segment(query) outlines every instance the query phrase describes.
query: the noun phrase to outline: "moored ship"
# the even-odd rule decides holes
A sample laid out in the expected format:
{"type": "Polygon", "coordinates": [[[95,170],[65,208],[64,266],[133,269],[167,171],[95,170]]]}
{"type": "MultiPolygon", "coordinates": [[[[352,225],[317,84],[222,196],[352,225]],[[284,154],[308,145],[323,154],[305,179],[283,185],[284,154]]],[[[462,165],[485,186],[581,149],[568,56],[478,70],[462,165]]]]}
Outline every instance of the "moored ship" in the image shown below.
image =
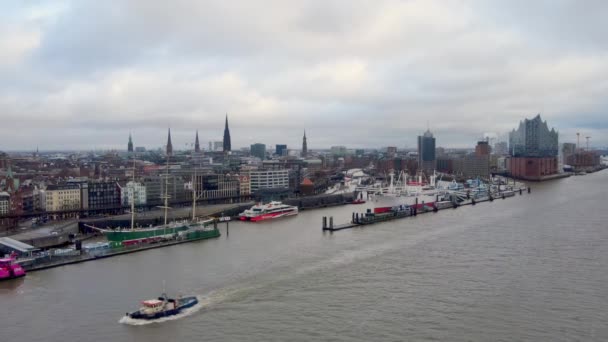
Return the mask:
{"type": "Polygon", "coordinates": [[[12,255],[6,258],[0,258],[0,280],[6,280],[24,277],[26,274],[25,270],[15,261],[15,257],[12,255]]]}
{"type": "Polygon", "coordinates": [[[249,209],[242,212],[239,216],[240,220],[245,221],[250,221],[255,222],[263,220],[272,219],[282,217],[297,215],[298,213],[298,207],[284,204],[280,202],[273,201],[267,204],[261,204],[255,205],[249,209]]]}
{"type": "MultiPolygon", "coordinates": [[[[379,213],[388,212],[397,208],[407,206],[421,210],[425,207],[432,207],[436,201],[438,196],[436,193],[420,194],[413,194],[409,195],[385,193],[386,194],[378,194],[373,196],[374,209],[374,213],[379,213]]],[[[443,196],[438,200],[442,200],[443,196]]]]}
{"type": "Polygon", "coordinates": [[[219,230],[207,228],[214,222],[210,218],[209,220],[195,221],[183,221],[173,222],[166,225],[154,226],[147,228],[117,229],[113,230],[109,229],[105,229],[89,226],[103,233],[108,241],[127,244],[132,241],[152,240],[168,238],[173,238],[176,234],[178,235],[195,230],[200,231],[202,235],[208,235],[208,237],[215,237],[219,236],[219,230]]]}
{"type": "Polygon", "coordinates": [[[440,191],[435,188],[436,178],[434,174],[430,176],[430,181],[426,182],[421,176],[409,180],[407,174],[401,173],[396,181],[394,181],[394,175],[391,171],[390,178],[390,182],[387,188],[369,189],[367,193],[371,192],[371,198],[374,205],[374,213],[378,214],[395,210],[399,208],[408,207],[415,208],[418,210],[432,209],[435,202],[444,200],[445,191],[440,191]]]}

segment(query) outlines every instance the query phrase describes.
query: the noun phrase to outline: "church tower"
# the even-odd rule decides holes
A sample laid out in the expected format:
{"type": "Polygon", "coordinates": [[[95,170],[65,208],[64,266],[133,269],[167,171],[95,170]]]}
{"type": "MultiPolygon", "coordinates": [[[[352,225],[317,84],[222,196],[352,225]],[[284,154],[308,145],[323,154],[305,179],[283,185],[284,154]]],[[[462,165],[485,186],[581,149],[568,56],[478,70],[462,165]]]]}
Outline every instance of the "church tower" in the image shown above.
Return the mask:
{"type": "Polygon", "coordinates": [[[231,151],[231,140],[230,133],[229,129],[228,122],[227,114],[226,113],[225,126],[223,140],[223,151],[226,153],[231,151]]]}
{"type": "Polygon", "coordinates": [[[200,145],[199,140],[198,131],[197,129],[196,134],[195,141],[194,152],[196,152],[196,153],[200,152],[200,145]]]}
{"type": "Polygon", "coordinates": [[[167,142],[166,151],[167,156],[172,156],[173,152],[172,144],[171,139],[171,134],[170,129],[169,127],[168,134],[168,138],[167,142]]]}
{"type": "Polygon", "coordinates": [[[302,150],[301,155],[304,159],[305,158],[308,156],[307,142],[307,139],[306,134],[304,129],[303,141],[302,144],[302,150]]]}
{"type": "Polygon", "coordinates": [[[129,153],[132,153],[134,151],[133,146],[132,138],[131,133],[129,133],[128,150],[129,153]]]}

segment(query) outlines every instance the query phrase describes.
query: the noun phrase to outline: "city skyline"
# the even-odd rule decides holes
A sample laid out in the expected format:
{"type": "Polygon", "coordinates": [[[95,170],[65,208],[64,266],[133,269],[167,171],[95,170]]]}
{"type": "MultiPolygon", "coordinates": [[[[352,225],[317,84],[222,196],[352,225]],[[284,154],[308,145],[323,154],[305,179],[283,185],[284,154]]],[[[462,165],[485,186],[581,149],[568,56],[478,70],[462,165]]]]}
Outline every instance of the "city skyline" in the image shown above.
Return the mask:
{"type": "Polygon", "coordinates": [[[168,12],[158,1],[132,1],[116,5],[90,1],[39,1],[5,5],[0,16],[0,90],[0,114],[5,124],[0,129],[3,139],[0,150],[47,149],[124,149],[126,133],[132,131],[135,146],[162,146],[165,127],[171,126],[176,151],[193,142],[193,131],[198,127],[201,141],[220,141],[225,112],[229,113],[233,147],[245,147],[259,141],[299,146],[303,127],[309,132],[311,149],[342,145],[354,148],[392,146],[416,148],[416,136],[425,131],[428,122],[440,146],[469,147],[485,132],[507,133],[523,118],[540,113],[560,132],[560,142],[574,142],[578,131],[591,138],[591,146],[608,146],[607,102],[602,95],[606,92],[608,43],[602,33],[608,28],[602,16],[608,5],[598,1],[581,6],[574,2],[545,3],[464,1],[456,3],[429,1],[351,3],[308,1],[295,5],[282,3],[228,5],[177,1],[168,12]]]}
{"type": "MultiPolygon", "coordinates": [[[[27,146],[11,149],[0,147],[0,151],[25,153],[30,152],[49,152],[102,151],[122,151],[129,152],[129,143],[134,148],[142,147],[149,151],[160,150],[164,153],[167,146],[167,131],[160,137],[161,141],[154,141],[150,144],[139,144],[134,131],[129,130],[125,141],[118,143],[100,144],[96,146],[80,147],[76,141],[67,148],[56,148],[31,144],[32,148],[27,146]]],[[[200,151],[209,151],[208,143],[217,143],[222,144],[222,137],[208,140],[199,137],[199,129],[190,130],[171,131],[171,140],[178,142],[172,144],[172,151],[196,151],[196,141],[203,141],[199,145],[200,151]]],[[[378,150],[393,146],[400,150],[406,150],[417,151],[417,138],[426,131],[422,131],[412,137],[403,138],[404,144],[388,143],[384,145],[370,145],[365,143],[354,145],[336,144],[320,146],[314,146],[308,150],[328,150],[333,146],[343,146],[350,150],[359,149],[378,150]]],[[[478,140],[487,140],[493,144],[499,142],[508,143],[508,132],[497,134],[493,132],[487,132],[475,136],[471,136],[468,143],[453,145],[441,144],[441,136],[438,140],[437,148],[474,150],[478,140]]],[[[285,139],[275,138],[268,141],[262,141],[253,137],[251,144],[235,146],[232,150],[249,149],[252,144],[264,144],[268,148],[272,147],[277,144],[285,144],[289,150],[301,150],[302,144],[302,137],[296,138],[290,137],[285,139]]],[[[559,144],[568,143],[576,143],[576,137],[563,138],[563,134],[559,134],[559,144]]],[[[590,142],[589,149],[606,149],[608,145],[601,145],[590,142]]],[[[582,138],[580,147],[586,149],[585,133],[581,132],[582,138]]],[[[520,124],[512,126],[515,128],[520,124]]]]}

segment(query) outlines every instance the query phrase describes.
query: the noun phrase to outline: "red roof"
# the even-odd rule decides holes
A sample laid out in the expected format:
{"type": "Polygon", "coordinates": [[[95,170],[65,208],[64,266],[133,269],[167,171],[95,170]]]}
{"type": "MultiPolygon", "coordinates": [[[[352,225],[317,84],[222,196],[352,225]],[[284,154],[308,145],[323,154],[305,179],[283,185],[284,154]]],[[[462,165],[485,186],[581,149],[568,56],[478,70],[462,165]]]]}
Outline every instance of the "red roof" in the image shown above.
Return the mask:
{"type": "Polygon", "coordinates": [[[310,179],[306,178],[305,177],[301,184],[302,185],[314,185],[312,181],[310,179]]]}

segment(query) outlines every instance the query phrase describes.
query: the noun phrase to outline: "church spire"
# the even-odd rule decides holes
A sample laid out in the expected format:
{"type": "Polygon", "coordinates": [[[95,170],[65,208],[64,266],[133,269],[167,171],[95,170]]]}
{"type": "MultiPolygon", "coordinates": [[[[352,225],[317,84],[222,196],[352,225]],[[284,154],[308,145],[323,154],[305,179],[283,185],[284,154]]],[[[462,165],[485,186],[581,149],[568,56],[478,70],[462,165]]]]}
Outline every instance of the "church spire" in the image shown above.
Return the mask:
{"type": "Polygon", "coordinates": [[[225,126],[223,140],[223,150],[225,153],[231,151],[231,140],[230,133],[229,129],[228,122],[227,114],[226,113],[225,126]]]}
{"type": "Polygon", "coordinates": [[[166,149],[166,153],[169,157],[170,156],[173,154],[173,151],[171,139],[171,135],[170,128],[168,130],[168,137],[166,149]]]}
{"type": "Polygon", "coordinates": [[[133,152],[133,145],[131,133],[129,133],[128,150],[128,152],[133,152]]]}
{"type": "Polygon", "coordinates": [[[196,132],[195,142],[194,151],[198,153],[199,151],[200,153],[200,145],[199,141],[198,130],[196,132]]]}
{"type": "Polygon", "coordinates": [[[305,158],[308,154],[307,143],[306,133],[304,129],[304,132],[302,146],[302,151],[301,156],[305,158]]]}

